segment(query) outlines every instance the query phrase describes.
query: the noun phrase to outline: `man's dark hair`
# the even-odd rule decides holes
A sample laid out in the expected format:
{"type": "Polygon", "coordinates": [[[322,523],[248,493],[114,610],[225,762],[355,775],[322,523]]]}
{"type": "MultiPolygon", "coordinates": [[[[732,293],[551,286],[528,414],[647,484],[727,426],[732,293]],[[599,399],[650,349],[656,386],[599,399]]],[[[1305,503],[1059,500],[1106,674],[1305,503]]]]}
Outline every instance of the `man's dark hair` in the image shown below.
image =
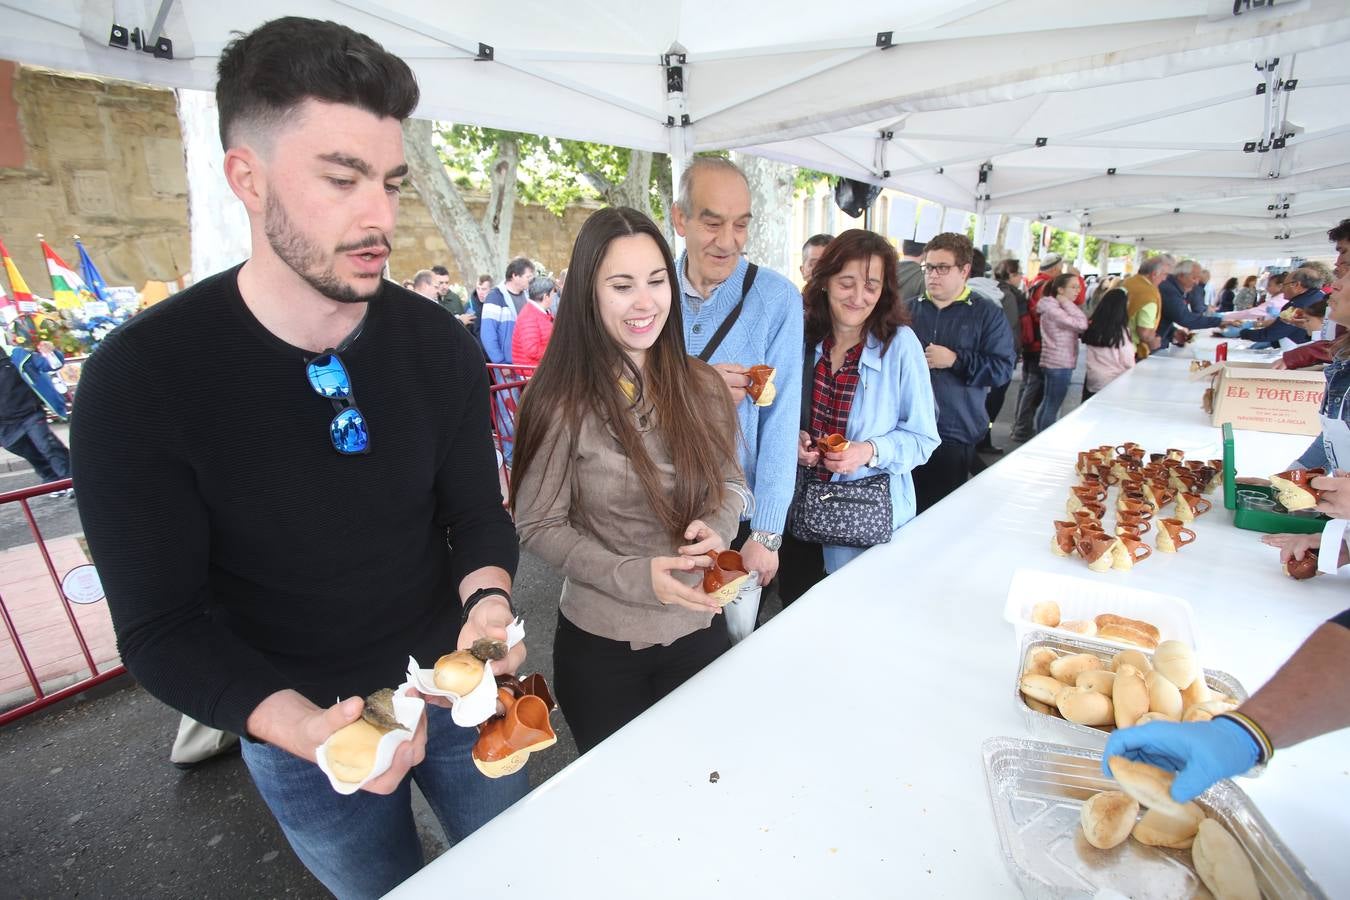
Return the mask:
{"type": "Polygon", "coordinates": [[[808,238],[804,243],[802,247],[802,252],[804,256],[810,247],[819,247],[824,248],[834,239],[833,235],[826,233],[818,233],[808,238]]]}
{"type": "Polygon", "coordinates": [[[1011,281],[1013,276],[1020,274],[1020,264],[1018,260],[1014,258],[1007,258],[999,262],[995,268],[994,276],[997,281],[1011,281]]]}
{"type": "Polygon", "coordinates": [[[984,253],[978,248],[972,249],[972,266],[970,276],[972,278],[985,277],[987,270],[987,262],[984,253]]]}
{"type": "Polygon", "coordinates": [[[480,274],[477,279],[477,284],[480,285],[486,283],[491,283],[493,280],[493,276],[486,274],[480,274]]]}
{"type": "MultiPolygon", "coordinates": [[[[924,249],[925,254],[939,250],[945,250],[951,253],[957,266],[966,266],[972,262],[974,250],[972,242],[966,235],[953,232],[946,232],[938,235],[928,241],[924,249]]],[[[977,277],[972,268],[971,277],[977,277]]]]}
{"type": "Polygon", "coordinates": [[[505,278],[510,279],[523,274],[527,271],[535,269],[534,263],[528,257],[517,257],[509,262],[506,268],[505,278]]]}
{"type": "Polygon", "coordinates": [[[419,90],[410,66],[367,36],[335,22],[285,16],[268,22],[247,34],[241,34],[225,46],[218,61],[216,95],[222,144],[227,149],[240,139],[239,129],[271,128],[281,123],[303,100],[310,99],[358,107],[377,116],[405,120],[418,104],[419,90]]]}
{"type": "Polygon", "coordinates": [[[449,271],[444,265],[435,265],[430,268],[432,273],[438,276],[449,277],[449,271]]]}
{"type": "Polygon", "coordinates": [[[1350,240],[1350,218],[1342,220],[1335,226],[1328,231],[1328,240],[1334,243],[1339,241],[1350,240]]]}

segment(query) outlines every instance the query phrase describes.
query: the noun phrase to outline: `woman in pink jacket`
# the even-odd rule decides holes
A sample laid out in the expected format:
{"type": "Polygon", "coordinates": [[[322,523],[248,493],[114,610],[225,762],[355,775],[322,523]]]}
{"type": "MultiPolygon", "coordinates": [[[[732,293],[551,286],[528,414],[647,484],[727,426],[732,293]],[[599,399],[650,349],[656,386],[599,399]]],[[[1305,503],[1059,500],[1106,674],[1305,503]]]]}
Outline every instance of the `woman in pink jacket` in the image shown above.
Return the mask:
{"type": "Polygon", "coordinates": [[[1124,289],[1113,289],[1103,295],[1082,338],[1086,351],[1086,374],[1082,398],[1083,402],[1102,390],[1113,380],[1133,367],[1136,361],[1134,347],[1128,333],[1128,297],[1124,289]]]}
{"type": "Polygon", "coordinates": [[[533,279],[529,284],[526,304],[520,310],[512,337],[512,360],[513,365],[533,367],[538,365],[543,356],[553,329],[553,306],[556,286],[553,279],[541,276],[533,279]]]}
{"type": "Polygon", "coordinates": [[[1086,316],[1075,302],[1081,289],[1077,275],[1067,273],[1056,277],[1047,287],[1037,308],[1039,313],[1042,349],[1040,361],[1044,379],[1044,394],[1035,419],[1036,432],[1040,433],[1056,421],[1077,361],[1078,337],[1089,326],[1086,316]]]}

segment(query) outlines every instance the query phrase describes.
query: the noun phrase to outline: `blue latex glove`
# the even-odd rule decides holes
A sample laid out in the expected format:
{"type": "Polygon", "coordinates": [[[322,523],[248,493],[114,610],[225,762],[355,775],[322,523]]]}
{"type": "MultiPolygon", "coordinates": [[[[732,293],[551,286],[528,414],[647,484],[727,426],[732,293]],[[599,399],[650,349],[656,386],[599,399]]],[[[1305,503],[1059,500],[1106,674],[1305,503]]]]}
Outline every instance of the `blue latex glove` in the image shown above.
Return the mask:
{"type": "Polygon", "coordinates": [[[1242,329],[1237,326],[1229,326],[1222,329],[1222,333],[1223,337],[1232,339],[1233,338],[1238,338],[1242,329]]]}
{"type": "Polygon", "coordinates": [[[1107,760],[1116,755],[1178,773],[1171,789],[1172,798],[1179,803],[1190,801],[1221,779],[1245,773],[1258,763],[1261,750],[1255,739],[1241,726],[1229,719],[1217,718],[1207,722],[1180,723],[1156,722],[1115,731],[1111,736],[1103,753],[1102,766],[1104,773],[1111,776],[1107,760]]]}

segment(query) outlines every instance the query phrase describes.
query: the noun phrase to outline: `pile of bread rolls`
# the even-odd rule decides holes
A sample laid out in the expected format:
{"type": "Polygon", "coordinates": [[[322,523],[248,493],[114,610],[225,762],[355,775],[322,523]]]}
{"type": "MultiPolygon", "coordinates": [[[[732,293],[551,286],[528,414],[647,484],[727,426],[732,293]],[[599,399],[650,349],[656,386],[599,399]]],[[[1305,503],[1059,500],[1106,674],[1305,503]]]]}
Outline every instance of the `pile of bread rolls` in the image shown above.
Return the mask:
{"type": "Polygon", "coordinates": [[[1251,862],[1237,840],[1217,821],[1206,816],[1204,810],[1194,802],[1179,804],[1171,798],[1170,790],[1175,774],[1116,755],[1107,762],[1122,790],[1104,791],[1089,798],[1081,807],[1080,822],[1084,837],[1090,845],[1102,850],[1114,849],[1130,837],[1145,845],[1190,851],[1194,870],[1217,900],[1260,900],[1260,893],[1251,862]]]}
{"type": "Polygon", "coordinates": [[[1161,642],[1151,658],[1141,650],[1122,650],[1109,659],[1090,653],[1061,653],[1050,647],[1036,647],[1029,650],[1019,682],[1019,689],[1028,708],[1077,724],[1108,730],[1159,721],[1206,721],[1221,712],[1238,707],[1236,699],[1211,690],[1191,648],[1179,640],[1161,642]]]}
{"type": "Polygon", "coordinates": [[[1091,619],[1063,620],[1058,602],[1053,601],[1041,601],[1034,604],[1031,618],[1034,623],[1045,627],[1066,630],[1084,637],[1095,637],[1130,644],[1152,650],[1158,647],[1161,637],[1158,627],[1144,620],[1127,617],[1111,613],[1102,613],[1091,619]]]}

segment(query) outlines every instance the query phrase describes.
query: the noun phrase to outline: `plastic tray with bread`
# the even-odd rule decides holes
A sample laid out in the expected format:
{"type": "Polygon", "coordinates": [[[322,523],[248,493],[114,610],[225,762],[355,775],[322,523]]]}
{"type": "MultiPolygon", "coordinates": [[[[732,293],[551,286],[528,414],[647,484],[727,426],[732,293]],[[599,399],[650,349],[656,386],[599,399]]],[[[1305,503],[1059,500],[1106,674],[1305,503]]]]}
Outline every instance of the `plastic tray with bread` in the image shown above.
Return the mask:
{"type": "MultiPolygon", "coordinates": [[[[1082,828],[1082,805],[1099,792],[1117,790],[1119,784],[1102,773],[1100,751],[1032,740],[996,736],[982,743],[983,759],[1002,854],[1025,898],[1086,898],[1113,896],[1144,898],[1187,898],[1212,896],[1193,867],[1191,851],[1144,845],[1133,837],[1106,851],[1088,844],[1082,828]]],[[[1224,827],[1236,840],[1250,861],[1259,888],[1264,898],[1325,898],[1324,894],[1243,791],[1229,781],[1220,781],[1196,799],[1204,814],[1224,827]]]]}
{"type": "Polygon", "coordinates": [[[1235,527],[1265,533],[1285,533],[1308,534],[1320,533],[1329,519],[1325,516],[1296,515],[1284,512],[1244,508],[1237,503],[1237,490],[1250,490],[1263,494],[1272,500],[1278,501],[1278,490],[1269,484],[1238,483],[1235,476],[1235,462],[1234,437],[1231,422],[1222,425],[1224,473],[1223,477],[1224,503],[1226,508],[1233,511],[1235,527]]]}
{"type": "Polygon", "coordinates": [[[1151,647],[1097,632],[1096,618],[1105,614],[1152,624],[1158,632],[1157,641],[1179,640],[1198,650],[1194,615],[1189,603],[1182,598],[1125,586],[1106,581],[1024,568],[1015,571],[1010,582],[1004,617],[1015,626],[1018,646],[1029,631],[1049,631],[1071,638],[1086,637],[1124,649],[1138,646],[1151,647]],[[1051,625],[1043,613],[1052,602],[1057,608],[1059,625],[1051,625]]]}
{"type": "MultiPolygon", "coordinates": [[[[1128,652],[1088,639],[1072,638],[1041,631],[1028,633],[1022,642],[1021,665],[1017,668],[1012,687],[1013,699],[1020,710],[1030,732],[1037,737],[1060,740],[1070,740],[1077,744],[1090,747],[1103,747],[1114,728],[1113,724],[1091,725],[1071,722],[1056,710],[1044,712],[1043,707],[1048,705],[1028,701],[1022,690],[1021,679],[1037,660],[1045,657],[1037,651],[1050,650],[1060,659],[1086,653],[1101,661],[1100,671],[1111,671],[1113,659],[1119,654],[1128,652]]],[[[1206,688],[1215,697],[1190,695],[1189,699],[1203,703],[1217,701],[1217,697],[1230,697],[1239,705],[1248,699],[1247,691],[1235,677],[1225,672],[1206,668],[1202,670],[1206,688]]],[[[1151,667],[1153,663],[1153,654],[1140,648],[1139,652],[1151,667]]],[[[1248,773],[1252,778],[1264,771],[1263,765],[1248,773]]],[[[1187,698],[1181,700],[1184,713],[1187,698]]],[[[1212,715],[1218,706],[1208,710],[1212,715]]]]}

